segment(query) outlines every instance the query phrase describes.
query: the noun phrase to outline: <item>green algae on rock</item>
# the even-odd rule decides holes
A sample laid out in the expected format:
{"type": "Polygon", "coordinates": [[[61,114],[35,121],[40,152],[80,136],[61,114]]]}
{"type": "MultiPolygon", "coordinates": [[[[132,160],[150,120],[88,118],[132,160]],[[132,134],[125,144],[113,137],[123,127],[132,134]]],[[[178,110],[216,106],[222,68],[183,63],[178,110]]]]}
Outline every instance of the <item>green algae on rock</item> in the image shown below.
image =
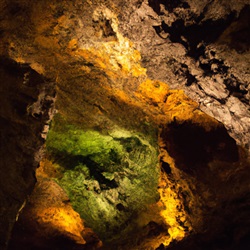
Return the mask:
{"type": "Polygon", "coordinates": [[[81,128],[68,124],[58,116],[54,119],[52,128],[49,132],[46,144],[47,150],[54,163],[59,164],[61,169],[61,174],[55,180],[65,190],[69,197],[73,207],[85,221],[87,226],[91,227],[99,236],[103,241],[109,241],[123,236],[125,231],[129,232],[135,228],[128,223],[132,218],[136,218],[140,212],[148,205],[156,202],[159,198],[157,187],[160,176],[157,157],[158,153],[157,148],[149,143],[143,135],[121,129],[116,129],[107,134],[103,134],[99,131],[89,130],[85,131],[81,128]]]}

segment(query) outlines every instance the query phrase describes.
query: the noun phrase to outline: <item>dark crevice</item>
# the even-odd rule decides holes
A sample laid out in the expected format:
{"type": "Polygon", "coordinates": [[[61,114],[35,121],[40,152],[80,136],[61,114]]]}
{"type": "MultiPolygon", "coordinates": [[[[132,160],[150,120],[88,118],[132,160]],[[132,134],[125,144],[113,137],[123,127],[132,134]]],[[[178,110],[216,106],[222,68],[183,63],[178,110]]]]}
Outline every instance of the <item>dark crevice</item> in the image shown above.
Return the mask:
{"type": "Polygon", "coordinates": [[[246,95],[247,95],[248,91],[247,90],[244,86],[244,84],[240,83],[232,74],[229,79],[228,77],[225,81],[226,88],[229,92],[229,95],[237,98],[244,103],[248,105],[249,105],[249,101],[246,95]]]}
{"type": "Polygon", "coordinates": [[[189,73],[189,70],[187,76],[187,81],[185,85],[187,86],[191,86],[193,83],[197,83],[197,81],[196,77],[189,73]]]}
{"type": "MultiPolygon", "coordinates": [[[[188,26],[185,26],[185,20],[179,19],[172,23],[172,26],[167,25],[163,20],[160,29],[166,33],[169,33],[169,38],[171,42],[178,43],[182,44],[188,51],[188,55],[196,59],[202,54],[203,50],[202,46],[198,48],[198,45],[202,43],[207,44],[214,42],[231,23],[235,19],[236,13],[232,13],[225,19],[220,19],[215,21],[211,20],[207,20],[201,23],[188,26]]],[[[157,33],[159,28],[154,27],[157,33]]]]}
{"type": "Polygon", "coordinates": [[[205,74],[209,76],[214,75],[214,73],[227,74],[229,69],[229,67],[225,65],[224,61],[213,58],[214,59],[207,59],[207,61],[205,62],[200,62],[200,66],[203,70],[205,74]],[[216,69],[212,70],[211,67],[212,64],[217,66],[216,69]]]}
{"type": "MultiPolygon", "coordinates": [[[[168,38],[173,42],[182,44],[188,51],[188,55],[196,59],[202,54],[203,50],[199,45],[203,43],[205,44],[209,44],[217,40],[218,38],[223,32],[232,22],[236,20],[236,12],[231,12],[226,18],[215,20],[207,19],[209,20],[202,21],[207,10],[209,6],[205,6],[203,13],[199,16],[193,17],[195,20],[195,24],[191,25],[187,25],[184,19],[180,18],[173,22],[171,26],[164,22],[163,20],[160,26],[153,26],[156,32],[162,39],[161,32],[164,32],[169,35],[168,38]]],[[[164,1],[160,0],[156,1],[149,1],[149,5],[158,15],[162,15],[165,13],[161,13],[161,5],[165,6],[165,9],[173,13],[176,7],[184,9],[191,7],[185,2],[180,0],[176,1],[164,1]]]]}
{"type": "Polygon", "coordinates": [[[109,180],[103,176],[102,172],[106,171],[105,170],[104,168],[94,161],[87,156],[86,157],[79,155],[72,155],[68,154],[65,152],[56,152],[58,153],[53,153],[53,161],[58,163],[64,168],[67,170],[74,170],[77,166],[82,165],[86,165],[89,170],[90,176],[86,176],[87,180],[89,178],[93,178],[99,182],[101,189],[101,190],[105,190],[115,188],[119,187],[118,186],[115,180],[109,180]]]}
{"type": "Polygon", "coordinates": [[[174,73],[175,73],[176,76],[180,76],[184,78],[185,79],[186,79],[185,85],[187,86],[191,86],[193,83],[197,83],[197,80],[195,76],[191,74],[189,70],[187,65],[185,64],[181,64],[179,68],[176,69],[174,73]]]}
{"type": "Polygon", "coordinates": [[[166,162],[162,161],[161,164],[161,166],[164,172],[168,174],[171,174],[171,169],[170,165],[166,162]]]}

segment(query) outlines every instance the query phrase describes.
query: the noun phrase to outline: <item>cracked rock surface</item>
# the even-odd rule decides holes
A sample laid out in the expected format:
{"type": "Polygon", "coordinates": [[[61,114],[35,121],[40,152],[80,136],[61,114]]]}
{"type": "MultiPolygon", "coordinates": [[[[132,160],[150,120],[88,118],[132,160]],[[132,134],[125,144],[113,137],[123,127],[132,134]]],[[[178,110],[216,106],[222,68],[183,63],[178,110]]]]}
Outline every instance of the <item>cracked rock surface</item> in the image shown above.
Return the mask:
{"type": "Polygon", "coordinates": [[[229,132],[239,145],[249,149],[249,126],[250,120],[249,97],[249,67],[250,63],[249,40],[249,16],[250,8],[248,0],[239,2],[231,1],[195,1],[191,0],[175,1],[149,1],[134,1],[133,7],[128,6],[120,15],[120,28],[123,34],[131,39],[141,53],[143,66],[147,67],[147,74],[152,78],[167,82],[171,88],[184,89],[186,94],[199,103],[202,110],[224,123],[229,132]]]}

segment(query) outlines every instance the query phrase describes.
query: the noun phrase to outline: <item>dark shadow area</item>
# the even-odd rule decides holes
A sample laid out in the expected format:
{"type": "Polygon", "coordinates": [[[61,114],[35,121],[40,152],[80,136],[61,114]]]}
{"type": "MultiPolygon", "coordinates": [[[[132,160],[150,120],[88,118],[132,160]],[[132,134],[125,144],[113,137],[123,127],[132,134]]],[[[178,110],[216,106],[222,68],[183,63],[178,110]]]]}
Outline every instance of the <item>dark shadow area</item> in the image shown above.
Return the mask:
{"type": "Polygon", "coordinates": [[[163,21],[160,26],[154,26],[156,33],[159,34],[163,31],[169,34],[169,39],[174,43],[179,43],[183,45],[188,51],[188,55],[196,59],[197,60],[203,53],[204,49],[201,45],[202,43],[207,44],[215,42],[218,38],[223,32],[235,19],[236,13],[232,12],[226,19],[211,20],[207,20],[201,23],[197,22],[192,25],[186,26],[184,19],[178,19],[172,23],[171,27],[163,21]]]}
{"type": "MultiPolygon", "coordinates": [[[[102,190],[113,189],[111,188],[115,188],[119,187],[115,180],[109,180],[103,176],[102,172],[106,171],[105,170],[103,166],[94,161],[89,157],[88,156],[84,157],[80,155],[71,155],[66,152],[58,152],[57,154],[53,154],[52,159],[51,157],[52,162],[54,162],[58,164],[64,168],[64,171],[70,170],[81,171],[79,170],[75,170],[76,167],[80,165],[86,165],[89,171],[90,176],[86,176],[87,179],[94,179],[98,181],[102,190]]],[[[114,166],[115,167],[119,162],[113,162],[114,166]]],[[[119,168],[119,166],[118,166],[115,168],[119,168]]],[[[112,164],[111,161],[110,164],[112,164]]]]}
{"type": "Polygon", "coordinates": [[[43,146],[44,140],[41,136],[45,123],[49,120],[49,116],[48,111],[54,101],[46,99],[45,95],[49,96],[54,90],[53,83],[48,84],[44,95],[36,109],[33,105],[39,98],[41,91],[41,85],[45,84],[46,79],[33,70],[26,64],[21,64],[1,56],[0,61],[0,77],[1,81],[0,88],[1,99],[0,116],[0,156],[1,160],[0,165],[1,178],[0,189],[0,198],[1,202],[0,217],[0,248],[5,245],[4,241],[8,238],[16,216],[26,197],[32,190],[36,181],[35,174],[35,170],[39,163],[39,149],[43,146]]]}
{"type": "Polygon", "coordinates": [[[78,244],[67,235],[57,235],[55,236],[51,235],[51,238],[44,237],[40,234],[32,230],[31,232],[29,227],[24,227],[25,223],[16,223],[12,235],[12,237],[9,243],[8,250],[18,250],[16,249],[23,250],[92,250],[96,248],[97,239],[89,239],[90,241],[85,244],[78,244]]]}
{"type": "Polygon", "coordinates": [[[207,165],[207,163],[213,160],[216,160],[228,162],[235,162],[239,159],[237,146],[235,142],[228,134],[224,127],[220,127],[214,130],[207,132],[204,128],[197,125],[189,122],[185,122],[181,124],[173,123],[169,124],[166,129],[162,132],[161,136],[166,142],[166,149],[169,153],[175,160],[177,167],[183,170],[188,172],[199,168],[203,166],[207,165]]]}
{"type": "Polygon", "coordinates": [[[174,0],[176,1],[168,0],[149,0],[149,6],[159,15],[165,14],[161,12],[161,8],[160,5],[164,6],[165,10],[168,10],[169,12],[173,12],[174,9],[178,7],[180,8],[184,8],[185,9],[190,7],[188,3],[183,0],[174,0]]]}
{"type": "MultiPolygon", "coordinates": [[[[160,35],[162,31],[169,34],[169,39],[174,43],[181,43],[188,51],[188,55],[196,59],[197,60],[204,52],[205,47],[200,44],[209,44],[215,42],[222,34],[222,38],[218,41],[223,44],[227,44],[231,49],[235,49],[238,53],[242,53],[248,50],[250,45],[250,20],[249,16],[250,10],[250,5],[246,5],[242,10],[238,17],[235,12],[232,12],[223,19],[214,20],[210,19],[203,21],[204,15],[203,13],[198,17],[194,17],[195,24],[190,25],[186,25],[185,20],[180,18],[173,22],[171,26],[170,26],[163,21],[160,26],[154,26],[156,33],[160,35]]],[[[166,10],[172,13],[176,7],[185,9],[190,7],[188,4],[182,1],[165,1],[160,0],[156,1],[149,1],[149,6],[159,15],[163,15],[160,9],[160,5],[164,5],[166,10]]]]}
{"type": "MultiPolygon", "coordinates": [[[[249,162],[241,158],[244,157],[233,139],[228,134],[223,125],[208,131],[198,125],[187,121],[180,124],[174,122],[166,126],[160,136],[164,139],[166,147],[165,149],[169,152],[170,156],[174,158],[176,167],[192,178],[193,193],[202,204],[203,222],[203,226],[200,225],[199,232],[193,232],[186,238],[179,242],[175,241],[171,243],[169,247],[160,246],[158,250],[168,249],[171,250],[236,250],[245,250],[250,248],[250,233],[249,229],[250,221],[249,210],[250,212],[249,179],[249,162]]],[[[191,197],[182,192],[182,195],[186,210],[194,219],[196,214],[192,211],[192,207],[188,203],[191,197]]]]}
{"type": "Polygon", "coordinates": [[[239,16],[236,21],[233,22],[225,31],[221,37],[218,42],[222,44],[227,44],[231,49],[236,50],[239,54],[246,52],[250,47],[250,5],[246,5],[242,10],[239,15],[239,16]]]}
{"type": "MultiPolygon", "coordinates": [[[[231,214],[231,217],[227,217],[227,222],[225,222],[223,230],[218,230],[214,229],[214,233],[211,237],[211,233],[197,234],[192,235],[180,242],[174,242],[166,249],[171,250],[190,250],[188,249],[197,250],[209,250],[213,249],[220,250],[246,250],[250,248],[250,240],[249,221],[248,217],[244,218],[245,222],[242,224],[241,220],[236,223],[233,221],[236,219],[233,219],[235,215],[231,214]]],[[[237,214],[242,212],[240,211],[234,211],[237,214]]]]}
{"type": "Polygon", "coordinates": [[[169,164],[163,161],[161,161],[161,167],[163,171],[167,174],[171,174],[171,168],[169,164]]]}

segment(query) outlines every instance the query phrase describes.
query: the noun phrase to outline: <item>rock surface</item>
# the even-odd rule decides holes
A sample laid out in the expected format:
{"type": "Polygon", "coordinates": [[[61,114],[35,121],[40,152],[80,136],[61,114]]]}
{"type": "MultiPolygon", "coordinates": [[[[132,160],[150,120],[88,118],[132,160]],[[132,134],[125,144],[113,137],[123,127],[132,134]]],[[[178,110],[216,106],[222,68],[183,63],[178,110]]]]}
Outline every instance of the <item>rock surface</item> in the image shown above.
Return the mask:
{"type": "Polygon", "coordinates": [[[181,1],[152,1],[135,1],[138,5],[128,6],[120,15],[120,27],[122,34],[130,39],[141,53],[143,66],[147,69],[148,76],[168,83],[171,88],[184,89],[187,95],[199,103],[201,109],[224,124],[232,137],[242,146],[249,149],[249,125],[250,121],[249,98],[249,66],[250,62],[249,45],[249,13],[250,9],[248,0],[239,2],[231,1],[195,1],[191,0],[181,1]]]}
{"type": "Polygon", "coordinates": [[[33,70],[26,64],[19,64],[12,60],[1,57],[0,67],[1,87],[1,107],[0,111],[1,129],[1,160],[0,169],[1,173],[0,192],[1,207],[0,212],[0,248],[4,248],[9,237],[14,223],[17,219],[20,212],[24,206],[27,195],[31,193],[34,187],[36,181],[35,172],[42,157],[44,139],[46,136],[46,129],[50,120],[55,96],[54,83],[50,81],[33,70]]]}
{"type": "Polygon", "coordinates": [[[101,244],[96,235],[88,228],[84,227],[83,222],[78,213],[74,211],[69,202],[69,198],[65,193],[63,189],[45,175],[42,169],[37,172],[38,181],[29,199],[23,212],[15,226],[12,239],[9,245],[8,249],[24,249],[26,250],[39,249],[43,250],[48,249],[71,249],[74,247],[81,249],[86,246],[96,248],[101,244]]]}
{"type": "MultiPolygon", "coordinates": [[[[22,206],[35,185],[35,171],[41,158],[41,149],[49,129],[49,121],[54,114],[55,88],[57,93],[56,110],[69,123],[85,131],[92,130],[108,136],[117,126],[152,139],[149,143],[158,141],[160,168],[158,190],[160,198],[151,207],[155,217],[146,209],[141,218],[150,218],[130,240],[115,242],[103,247],[109,249],[160,249],[210,249],[247,249],[249,245],[249,123],[250,119],[249,100],[249,4],[247,0],[235,1],[184,0],[174,1],[151,0],[109,1],[70,1],[48,0],[35,2],[30,0],[1,0],[0,4],[1,16],[0,20],[1,90],[1,175],[0,246],[4,249],[10,237],[11,230],[22,206]]],[[[25,250],[30,243],[27,238],[30,228],[26,228],[19,239],[20,228],[28,222],[27,215],[43,208],[43,201],[38,207],[34,206],[33,200],[39,199],[34,191],[31,206],[27,206],[14,232],[10,246],[22,244],[25,250]]],[[[66,227],[53,231],[50,225],[45,229],[59,237],[66,237],[70,246],[88,248],[79,232],[83,229],[80,224],[76,232],[68,232],[66,227]],[[76,244],[80,237],[83,245],[76,244]]],[[[48,249],[55,249],[55,242],[38,234],[37,239],[45,240],[48,249]]],[[[36,227],[31,219],[28,224],[39,232],[44,225],[36,227]]],[[[55,168],[49,168],[48,178],[54,178],[55,168]]],[[[40,241],[34,246],[43,250],[44,242],[40,241]]],[[[58,214],[52,213],[52,219],[58,220],[58,214]]],[[[57,190],[61,189],[49,180],[50,184],[57,190]]],[[[109,172],[105,177],[112,178],[109,172]]],[[[42,180],[35,191],[43,184],[42,180]]],[[[32,219],[37,218],[34,212],[32,219]]]]}

